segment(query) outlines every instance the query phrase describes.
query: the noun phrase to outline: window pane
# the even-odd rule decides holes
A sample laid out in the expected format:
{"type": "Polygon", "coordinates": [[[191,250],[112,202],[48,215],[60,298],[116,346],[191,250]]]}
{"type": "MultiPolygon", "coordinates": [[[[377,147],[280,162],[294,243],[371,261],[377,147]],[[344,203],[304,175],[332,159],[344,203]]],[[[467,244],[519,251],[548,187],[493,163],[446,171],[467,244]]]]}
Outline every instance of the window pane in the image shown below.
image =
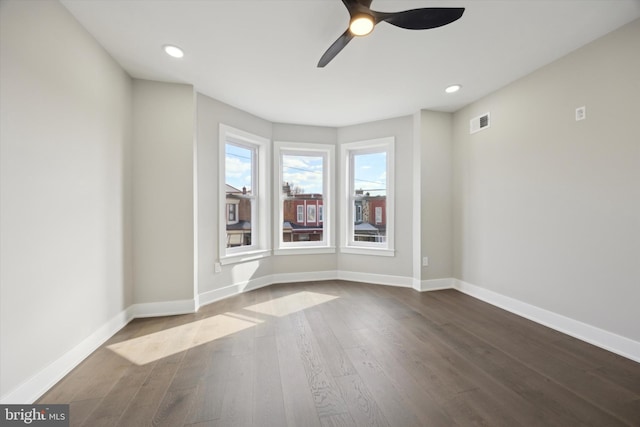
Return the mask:
{"type": "Polygon", "coordinates": [[[253,181],[254,177],[255,151],[249,148],[226,142],[225,151],[225,169],[227,220],[226,230],[227,234],[227,247],[248,246],[252,244],[252,224],[253,206],[255,201],[253,189],[254,185],[253,181]]]}
{"type": "Polygon", "coordinates": [[[387,167],[387,151],[374,153],[353,154],[353,182],[354,218],[354,230],[353,241],[386,243],[386,209],[387,181],[386,177],[387,167]]]}
{"type": "Polygon", "coordinates": [[[324,230],[322,216],[322,212],[324,200],[323,191],[324,157],[320,155],[303,155],[282,153],[282,191],[283,227],[282,242],[324,241],[324,230]]]}

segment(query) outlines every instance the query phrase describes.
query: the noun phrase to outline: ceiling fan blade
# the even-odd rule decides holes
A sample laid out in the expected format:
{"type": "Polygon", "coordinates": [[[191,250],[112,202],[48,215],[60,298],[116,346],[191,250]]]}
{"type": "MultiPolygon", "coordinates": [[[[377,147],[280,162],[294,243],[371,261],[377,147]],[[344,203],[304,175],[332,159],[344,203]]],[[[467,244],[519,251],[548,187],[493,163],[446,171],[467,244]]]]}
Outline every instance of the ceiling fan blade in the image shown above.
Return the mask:
{"type": "Polygon", "coordinates": [[[384,21],[401,28],[417,30],[435,28],[449,24],[459,19],[464,13],[465,8],[421,8],[419,9],[413,9],[400,12],[392,12],[392,13],[372,11],[377,22],[384,21]]]}
{"type": "Polygon", "coordinates": [[[320,59],[317,65],[318,68],[321,68],[328,64],[354,37],[348,29],[327,49],[327,50],[320,59]]]}
{"type": "Polygon", "coordinates": [[[356,7],[359,5],[369,8],[371,4],[372,0],[342,0],[343,4],[348,8],[346,9],[352,10],[352,8],[356,7]]]}

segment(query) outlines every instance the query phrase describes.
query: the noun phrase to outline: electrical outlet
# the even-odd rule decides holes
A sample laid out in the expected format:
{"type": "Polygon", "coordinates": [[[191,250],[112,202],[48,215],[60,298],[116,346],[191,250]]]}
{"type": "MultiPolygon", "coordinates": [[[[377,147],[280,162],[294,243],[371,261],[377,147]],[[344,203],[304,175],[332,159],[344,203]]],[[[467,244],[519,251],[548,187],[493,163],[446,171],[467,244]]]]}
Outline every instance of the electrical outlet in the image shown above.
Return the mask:
{"type": "Polygon", "coordinates": [[[586,106],[584,106],[576,108],[575,113],[575,120],[578,121],[586,119],[586,106]]]}
{"type": "Polygon", "coordinates": [[[215,273],[221,273],[222,270],[221,265],[219,262],[216,262],[214,265],[214,269],[215,273]]]}
{"type": "Polygon", "coordinates": [[[426,267],[429,266],[429,261],[428,256],[427,258],[426,256],[422,258],[422,266],[426,267]]]}

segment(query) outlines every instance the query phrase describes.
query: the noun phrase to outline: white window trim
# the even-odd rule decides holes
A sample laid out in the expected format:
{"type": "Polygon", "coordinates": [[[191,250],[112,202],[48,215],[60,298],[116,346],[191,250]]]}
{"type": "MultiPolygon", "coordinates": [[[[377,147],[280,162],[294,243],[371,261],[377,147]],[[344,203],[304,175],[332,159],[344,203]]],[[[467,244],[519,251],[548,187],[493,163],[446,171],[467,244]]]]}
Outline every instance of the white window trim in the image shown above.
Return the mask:
{"type": "MultiPolygon", "coordinates": [[[[336,253],[334,224],[335,212],[335,199],[334,195],[335,181],[335,146],[330,144],[302,143],[296,142],[274,141],[274,199],[277,205],[274,215],[273,229],[274,233],[274,255],[300,255],[336,253]],[[282,171],[282,153],[296,155],[320,155],[324,156],[323,195],[323,219],[320,223],[323,227],[323,241],[317,242],[282,242],[284,215],[282,207],[284,197],[282,191],[283,182],[282,171]]],[[[305,222],[307,213],[305,206],[304,210],[305,222]]],[[[316,222],[318,213],[316,210],[316,222]]]]}
{"type": "Polygon", "coordinates": [[[271,221],[270,212],[271,212],[269,188],[271,188],[269,168],[270,156],[270,140],[224,124],[220,124],[219,129],[219,202],[218,206],[219,224],[219,260],[222,265],[227,264],[246,261],[269,256],[271,252],[271,233],[269,225],[271,221]],[[255,204],[252,208],[252,228],[254,227],[251,245],[232,248],[226,248],[226,216],[223,205],[226,209],[226,142],[255,147],[257,160],[253,171],[254,175],[253,182],[257,184],[257,188],[252,189],[255,196],[255,204]]]}
{"type": "Polygon", "coordinates": [[[381,256],[395,256],[395,237],[394,220],[395,206],[394,199],[395,191],[394,187],[395,177],[395,137],[385,137],[376,139],[341,144],[341,172],[340,199],[342,203],[341,216],[342,230],[340,234],[340,252],[345,253],[381,256]],[[357,242],[353,241],[355,214],[351,196],[356,191],[353,187],[352,153],[361,154],[369,152],[379,152],[386,151],[387,155],[387,169],[386,174],[387,180],[386,211],[386,243],[368,242],[357,242]]]}

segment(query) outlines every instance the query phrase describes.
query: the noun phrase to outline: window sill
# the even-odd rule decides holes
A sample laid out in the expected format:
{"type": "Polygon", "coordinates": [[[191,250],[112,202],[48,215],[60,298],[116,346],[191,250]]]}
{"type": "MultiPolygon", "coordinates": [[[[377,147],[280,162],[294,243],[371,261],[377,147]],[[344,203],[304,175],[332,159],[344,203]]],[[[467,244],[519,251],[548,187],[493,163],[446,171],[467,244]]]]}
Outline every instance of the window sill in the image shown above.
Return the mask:
{"type": "Polygon", "coordinates": [[[271,256],[271,250],[266,250],[255,250],[234,254],[224,256],[220,258],[220,264],[225,265],[244,262],[265,258],[271,256]]]}
{"type": "Polygon", "coordinates": [[[359,255],[380,256],[391,257],[395,256],[395,249],[380,248],[368,247],[363,247],[345,246],[340,248],[340,253],[355,254],[359,255]]]}
{"type": "Polygon", "coordinates": [[[336,247],[303,247],[299,246],[297,247],[286,247],[282,248],[274,249],[274,255],[304,255],[325,254],[329,254],[336,253],[336,247]]]}

